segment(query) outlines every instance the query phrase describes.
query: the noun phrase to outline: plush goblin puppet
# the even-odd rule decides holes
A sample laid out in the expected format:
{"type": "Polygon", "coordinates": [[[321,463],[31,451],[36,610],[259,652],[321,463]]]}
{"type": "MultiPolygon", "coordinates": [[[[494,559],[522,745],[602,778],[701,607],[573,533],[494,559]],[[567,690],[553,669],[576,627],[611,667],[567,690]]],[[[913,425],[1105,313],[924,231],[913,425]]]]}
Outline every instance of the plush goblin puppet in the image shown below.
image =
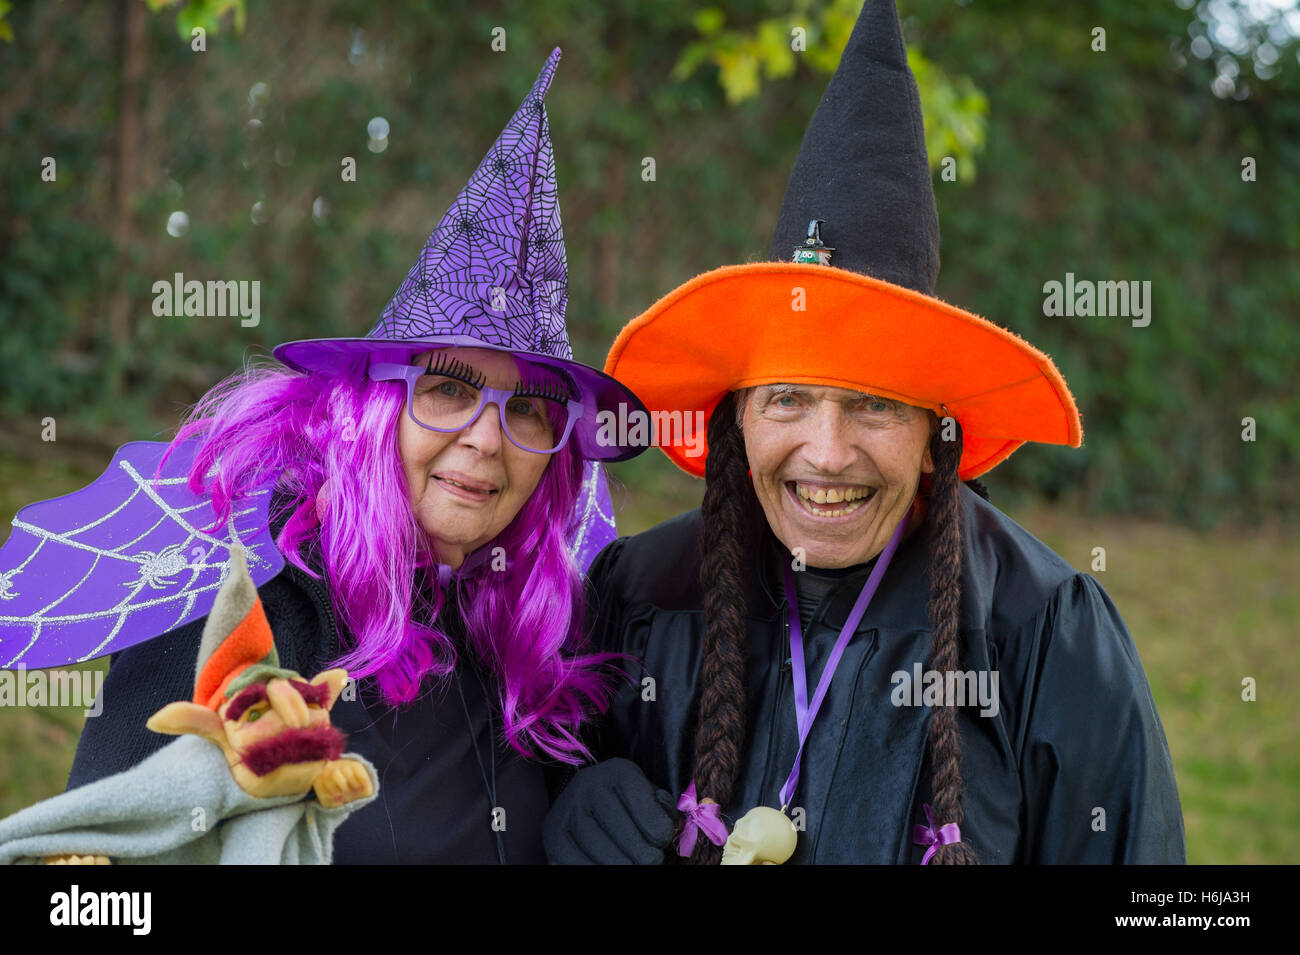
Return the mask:
{"type": "Polygon", "coordinates": [[[351,812],[376,798],[379,779],[366,759],[343,755],[345,736],[330,724],[330,711],[348,679],[344,669],[326,670],[310,680],[280,666],[272,635],[241,548],[233,548],[231,565],[205,626],[199,652],[192,700],[169,703],[147,721],[149,729],[179,738],[129,770],[68,791],[0,821],[0,862],[223,864],[329,864],[334,830],[351,812]]]}

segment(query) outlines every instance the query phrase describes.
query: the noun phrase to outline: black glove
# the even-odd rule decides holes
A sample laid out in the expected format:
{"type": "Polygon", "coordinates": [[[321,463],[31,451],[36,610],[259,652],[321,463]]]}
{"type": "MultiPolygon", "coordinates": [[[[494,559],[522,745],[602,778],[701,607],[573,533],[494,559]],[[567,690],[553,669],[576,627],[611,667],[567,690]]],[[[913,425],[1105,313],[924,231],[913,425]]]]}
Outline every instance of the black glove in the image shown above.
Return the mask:
{"type": "Polygon", "coordinates": [[[675,801],[669,792],[655,788],[635,762],[622,758],[615,758],[579,770],[555,802],[544,823],[542,844],[551,864],[661,864],[674,828],[676,812],[675,801]]]}

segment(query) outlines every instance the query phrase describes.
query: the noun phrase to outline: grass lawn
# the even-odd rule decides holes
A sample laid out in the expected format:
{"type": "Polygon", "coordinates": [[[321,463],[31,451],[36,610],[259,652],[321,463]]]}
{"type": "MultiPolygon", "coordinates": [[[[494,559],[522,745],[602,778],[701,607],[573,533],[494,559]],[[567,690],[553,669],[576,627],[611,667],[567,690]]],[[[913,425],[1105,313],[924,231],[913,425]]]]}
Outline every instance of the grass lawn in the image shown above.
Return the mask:
{"type": "MultiPolygon", "coordinates": [[[[1033,507],[1013,510],[1013,517],[1079,569],[1094,573],[1122,612],[1138,646],[1171,747],[1186,824],[1189,861],[1196,863],[1300,863],[1300,752],[1295,745],[1300,724],[1300,656],[1293,644],[1300,612],[1300,554],[1291,528],[1271,528],[1200,533],[1170,525],[1033,507]],[[1105,547],[1106,571],[1092,571],[1093,548],[1105,547]],[[1255,680],[1255,702],[1242,701],[1244,678],[1255,680]]],[[[62,790],[84,718],[80,709],[0,708],[0,817],[62,790]]],[[[617,472],[629,485],[614,495],[621,505],[620,530],[631,534],[698,502],[703,484],[664,469],[639,467],[617,472]]],[[[21,504],[67,492],[92,480],[95,473],[47,459],[34,465],[0,452],[0,520],[5,524],[21,504]]]]}

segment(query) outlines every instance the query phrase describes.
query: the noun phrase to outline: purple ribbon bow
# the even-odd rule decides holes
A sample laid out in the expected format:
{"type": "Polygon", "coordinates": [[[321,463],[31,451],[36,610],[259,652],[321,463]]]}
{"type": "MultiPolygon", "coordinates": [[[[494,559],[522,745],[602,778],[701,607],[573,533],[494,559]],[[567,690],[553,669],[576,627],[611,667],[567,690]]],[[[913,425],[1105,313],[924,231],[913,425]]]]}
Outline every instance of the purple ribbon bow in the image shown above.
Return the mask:
{"type": "Polygon", "coordinates": [[[683,830],[678,850],[680,856],[689,857],[693,852],[700,831],[715,845],[720,846],[724,844],[728,836],[727,828],[720,818],[720,806],[715,803],[702,804],[697,801],[695,784],[693,779],[679,799],[677,809],[686,814],[686,824],[683,830]]]}
{"type": "Polygon", "coordinates": [[[928,825],[914,824],[913,840],[915,844],[928,846],[921,863],[926,866],[940,845],[954,844],[961,841],[961,835],[957,823],[948,823],[937,830],[934,828],[931,807],[928,803],[923,806],[928,825]]]}

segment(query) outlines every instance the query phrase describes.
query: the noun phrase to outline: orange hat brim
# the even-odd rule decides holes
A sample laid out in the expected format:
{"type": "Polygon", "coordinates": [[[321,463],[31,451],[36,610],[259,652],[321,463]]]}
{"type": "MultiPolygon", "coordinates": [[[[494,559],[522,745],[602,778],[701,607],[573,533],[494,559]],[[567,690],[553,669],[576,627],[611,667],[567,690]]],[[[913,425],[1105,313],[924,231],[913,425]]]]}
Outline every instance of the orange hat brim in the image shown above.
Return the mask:
{"type": "MultiPolygon", "coordinates": [[[[963,428],[964,446],[959,472],[964,481],[989,471],[1028,441],[1080,447],[1083,435],[1079,412],[1063,377],[1048,356],[1008,330],[933,297],[833,266],[771,262],[723,267],[701,275],[672,291],[623,328],[608,354],[604,370],[631,388],[651,411],[704,411],[705,421],[726,392],[755,385],[792,382],[860,389],[957,418],[963,428]]],[[[681,469],[702,478],[708,449],[690,458],[688,444],[660,442],[663,450],[681,469]]]]}

